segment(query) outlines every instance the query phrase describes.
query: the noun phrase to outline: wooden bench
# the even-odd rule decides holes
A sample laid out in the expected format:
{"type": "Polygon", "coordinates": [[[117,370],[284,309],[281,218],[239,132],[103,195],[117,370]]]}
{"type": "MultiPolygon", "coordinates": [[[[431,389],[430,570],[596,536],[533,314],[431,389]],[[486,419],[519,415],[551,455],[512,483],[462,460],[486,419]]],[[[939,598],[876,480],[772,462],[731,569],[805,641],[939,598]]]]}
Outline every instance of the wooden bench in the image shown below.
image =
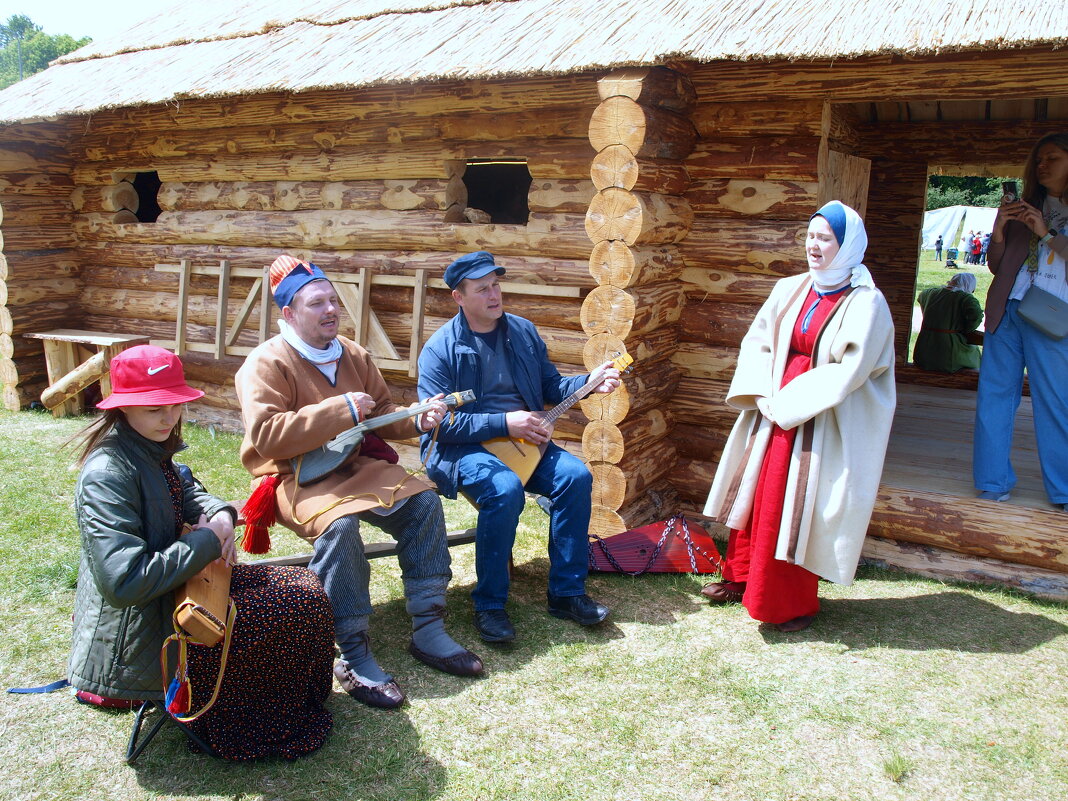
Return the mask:
{"type": "Polygon", "coordinates": [[[85,407],[79,393],[96,381],[100,380],[102,395],[110,394],[109,367],[111,358],[128,347],[149,343],[150,337],[141,335],[129,335],[71,329],[58,329],[45,332],[23,334],[27,338],[43,340],[49,386],[41,395],[42,402],[57,418],[81,413],[85,407]],[[89,359],[79,362],[78,350],[83,346],[95,347],[96,351],[89,359]]]}
{"type": "MultiPolygon", "coordinates": [[[[254,560],[254,564],[289,566],[308,566],[312,553],[302,553],[296,555],[272,557],[254,560]]],[[[397,555],[397,542],[392,541],[369,542],[364,544],[364,550],[368,559],[373,559],[397,555]]],[[[447,532],[446,536],[448,547],[465,544],[473,543],[475,539],[476,528],[471,528],[466,530],[447,532]]]]}

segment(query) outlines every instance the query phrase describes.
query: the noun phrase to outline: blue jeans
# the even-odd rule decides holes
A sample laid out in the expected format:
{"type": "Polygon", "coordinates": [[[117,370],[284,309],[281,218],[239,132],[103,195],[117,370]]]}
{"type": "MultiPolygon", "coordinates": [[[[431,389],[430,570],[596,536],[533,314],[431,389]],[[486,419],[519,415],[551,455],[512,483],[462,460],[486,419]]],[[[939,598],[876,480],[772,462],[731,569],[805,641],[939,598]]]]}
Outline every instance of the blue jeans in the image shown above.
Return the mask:
{"type": "Polygon", "coordinates": [[[476,536],[476,585],[472,594],[475,611],[503,609],[509,593],[508,564],[515,538],[518,521],[525,504],[525,489],[547,497],[552,503],[548,541],[549,572],[548,591],[553,596],[577,596],[585,593],[585,581],[588,570],[588,532],[591,509],[592,477],[584,462],[551,442],[539,465],[524,489],[517,475],[496,457],[483,450],[461,457],[458,463],[459,487],[479,508],[476,536]]]}
{"type": "Polygon", "coordinates": [[[1055,504],[1068,503],[1068,356],[1068,338],[1058,341],[1052,340],[1019,318],[1016,311],[1020,301],[1010,300],[995,333],[985,333],[977,399],[973,453],[973,475],[976,488],[981,491],[1007,492],[1015,486],[1017,479],[1010,460],[1015,415],[1021,400],[1024,370],[1026,366],[1030,387],[1037,447],[1044,485],[1050,501],[1055,504]]]}

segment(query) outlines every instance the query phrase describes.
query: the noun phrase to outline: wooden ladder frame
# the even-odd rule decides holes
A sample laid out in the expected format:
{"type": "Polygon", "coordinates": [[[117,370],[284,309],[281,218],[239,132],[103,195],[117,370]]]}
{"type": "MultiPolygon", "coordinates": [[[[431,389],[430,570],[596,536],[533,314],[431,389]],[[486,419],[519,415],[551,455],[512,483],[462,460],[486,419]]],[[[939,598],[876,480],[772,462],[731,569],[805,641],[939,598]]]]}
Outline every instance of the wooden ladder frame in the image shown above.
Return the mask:
{"type": "MultiPolygon", "coordinates": [[[[268,265],[261,268],[233,267],[227,259],[216,264],[195,267],[190,259],[182,259],[179,264],[155,264],[158,272],[177,274],[179,283],[175,336],[173,340],[152,340],[152,344],[171,349],[179,356],[188,351],[210,353],[218,360],[227,355],[246,356],[254,347],[235,344],[238,336],[244,330],[253,309],[259,306],[258,342],[262,343],[271,336],[270,327],[274,304],[270,289],[268,265]],[[195,275],[218,278],[217,305],[214,342],[189,342],[186,337],[191,277],[195,275]],[[235,278],[251,278],[253,283],[232,324],[227,325],[229,302],[231,298],[231,280],[235,278]]],[[[379,369],[405,373],[411,377],[417,377],[417,359],[424,343],[423,334],[427,289],[449,289],[442,279],[428,277],[429,269],[419,268],[411,275],[371,274],[370,268],[363,267],[354,273],[324,273],[334,286],[340,300],[354,323],[353,340],[369,352],[379,369]],[[411,287],[412,305],[409,357],[404,359],[389,338],[370,304],[371,286],[411,287]]],[[[501,282],[502,291],[506,293],[561,297],[581,297],[584,290],[580,287],[501,282]]]]}

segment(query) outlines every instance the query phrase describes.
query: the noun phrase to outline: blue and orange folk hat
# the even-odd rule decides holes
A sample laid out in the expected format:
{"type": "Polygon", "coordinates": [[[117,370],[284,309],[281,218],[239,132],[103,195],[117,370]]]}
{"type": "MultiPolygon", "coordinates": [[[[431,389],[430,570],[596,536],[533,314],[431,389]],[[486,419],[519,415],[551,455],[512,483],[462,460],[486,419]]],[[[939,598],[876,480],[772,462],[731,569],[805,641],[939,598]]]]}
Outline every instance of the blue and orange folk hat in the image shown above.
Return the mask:
{"type": "Polygon", "coordinates": [[[310,262],[300,260],[288,255],[282,255],[276,258],[269,269],[269,275],[271,290],[275,301],[280,310],[291,304],[296,293],[308,283],[318,280],[329,280],[318,266],[310,262]]]}

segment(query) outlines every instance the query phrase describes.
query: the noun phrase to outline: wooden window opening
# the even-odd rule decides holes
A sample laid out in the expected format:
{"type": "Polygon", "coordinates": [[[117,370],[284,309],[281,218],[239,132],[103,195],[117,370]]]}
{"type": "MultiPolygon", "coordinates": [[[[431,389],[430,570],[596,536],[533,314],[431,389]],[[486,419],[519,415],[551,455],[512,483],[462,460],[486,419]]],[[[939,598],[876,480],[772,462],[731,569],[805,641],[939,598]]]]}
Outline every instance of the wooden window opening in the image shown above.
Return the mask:
{"type": "Polygon", "coordinates": [[[463,175],[463,182],[468,194],[464,216],[466,222],[527,225],[529,216],[528,195],[532,179],[526,162],[482,159],[467,160],[463,175]]]}

